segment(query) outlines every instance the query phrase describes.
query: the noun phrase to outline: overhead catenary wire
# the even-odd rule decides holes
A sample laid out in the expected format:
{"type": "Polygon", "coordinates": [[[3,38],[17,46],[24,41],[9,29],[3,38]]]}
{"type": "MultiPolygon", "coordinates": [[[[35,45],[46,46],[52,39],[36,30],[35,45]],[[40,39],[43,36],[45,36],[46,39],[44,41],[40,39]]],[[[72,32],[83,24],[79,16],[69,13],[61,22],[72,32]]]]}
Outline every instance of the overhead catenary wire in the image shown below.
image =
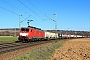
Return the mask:
{"type": "MultiPolygon", "coordinates": [[[[30,4],[38,10],[41,14],[45,15],[48,19],[47,20],[51,20],[55,22],[55,29],[57,29],[57,21],[51,18],[38,9],[35,5],[30,2],[30,0],[27,0],[30,4]]],[[[43,19],[45,20],[47,19],[43,19]]]]}
{"type": "MultiPolygon", "coordinates": [[[[26,12],[19,8],[18,8],[15,6],[11,4],[4,0],[2,0],[3,2],[11,6],[12,8],[12,13],[13,11],[13,7],[19,10],[20,11],[24,12],[25,14],[29,14],[30,16],[30,14],[26,12]]],[[[27,1],[31,4],[39,11],[41,12],[39,13],[41,13],[47,17],[51,20],[52,20],[52,19],[39,10],[37,7],[36,8],[34,4],[33,4],[28,0],[27,1]]],[[[37,19],[36,17],[32,16],[33,17],[37,19]]],[[[39,17],[41,18],[40,15],[39,17]]],[[[34,12],[34,11],[33,10],[33,12],[34,12]]],[[[44,20],[44,19],[43,18],[43,20],[44,20]]]]}
{"type": "Polygon", "coordinates": [[[44,14],[38,9],[38,8],[28,0],[27,0],[29,3],[39,11],[40,11],[40,13],[44,14]]]}
{"type": "Polygon", "coordinates": [[[43,18],[31,9],[22,2],[19,0],[18,0],[19,2],[31,11],[43,20],[45,20],[43,18]]]}
{"type": "MultiPolygon", "coordinates": [[[[15,13],[17,12],[12,10],[14,10],[14,7],[23,12],[23,10],[18,9],[18,8],[11,4],[7,2],[6,2],[9,6],[10,7],[11,5],[12,9],[8,9],[4,7],[1,7],[0,5],[0,9],[1,8],[9,12],[19,16],[21,14],[15,13]]],[[[46,15],[36,7],[40,12],[49,18],[47,15],[46,15]]],[[[32,10],[32,12],[37,14],[37,13],[32,10]]],[[[25,18],[25,20],[27,19],[29,18],[25,18]]],[[[29,10],[31,9],[29,8],[28,8],[29,10]]],[[[41,15],[40,18],[42,18],[41,15]]],[[[1,0],[3,1],[5,0],[1,0]]],[[[26,14],[28,14],[27,12],[26,14]]],[[[22,0],[20,0],[20,1],[21,1],[22,0]]],[[[33,4],[33,6],[34,6],[34,5],[33,4]]],[[[28,6],[27,5],[27,7],[28,7],[28,6]]],[[[23,16],[24,16],[24,15],[23,14],[23,16]]],[[[44,20],[44,19],[43,18],[43,20],[44,20]]],[[[52,19],[51,18],[51,20],[52,20],[52,19]]],[[[23,21],[23,20],[22,19],[22,21],[23,21]]]]}
{"type": "MultiPolygon", "coordinates": [[[[9,10],[5,8],[0,6],[0,8],[5,10],[9,12],[14,14],[15,15],[19,16],[20,15],[16,13],[12,10],[9,10]]],[[[14,7],[16,6],[14,6],[11,4],[3,0],[2,1],[13,7],[14,7]]],[[[23,21],[29,18],[31,16],[28,12],[29,16],[24,19],[23,21]]],[[[21,11],[21,10],[16,7],[17,8],[17,9],[21,11]]],[[[33,17],[37,19],[36,17],[32,16],[33,17]]],[[[25,13],[25,12],[24,11],[24,13],[25,13]]],[[[24,17],[23,16],[23,18],[24,18],[24,17]]]]}
{"type": "Polygon", "coordinates": [[[32,15],[29,15],[29,16],[20,22],[20,23],[24,21],[30,17],[32,15]]]}
{"type": "MultiPolygon", "coordinates": [[[[8,10],[9,12],[13,12],[14,14],[13,9],[13,7],[19,10],[20,11],[21,11],[29,15],[30,16],[24,19],[24,20],[28,19],[31,15],[30,14],[26,12],[21,9],[20,9],[13,5],[9,3],[4,0],[2,0],[3,2],[11,6],[12,6],[12,11],[9,11],[8,9],[1,7],[4,9],[8,10]]],[[[34,16],[34,18],[35,18],[35,17],[34,16]]]]}
{"type": "MultiPolygon", "coordinates": [[[[13,8],[19,9],[18,10],[23,12],[24,13],[28,15],[31,15],[31,14],[28,13],[17,7],[9,3],[4,0],[2,0],[3,2],[11,6],[12,6],[12,11],[13,13],[13,8]]],[[[31,17],[33,17],[37,19],[37,18],[32,15],[33,16],[31,17]]]]}
{"type": "Polygon", "coordinates": [[[51,20],[54,20],[48,16],[41,11],[33,4],[28,0],[27,1],[34,7],[41,13],[51,20]]]}
{"type": "Polygon", "coordinates": [[[0,6],[0,8],[2,8],[3,9],[16,15],[18,15],[18,14],[9,10],[5,8],[0,6]]]}
{"type": "MultiPolygon", "coordinates": [[[[15,6],[9,3],[4,0],[2,0],[3,2],[11,6],[12,6],[12,13],[13,11],[13,7],[14,7],[20,11],[24,12],[24,13],[28,14],[28,13],[24,11],[19,8],[18,8],[15,6]]],[[[29,13],[29,15],[30,15],[30,14],[29,13]]]]}

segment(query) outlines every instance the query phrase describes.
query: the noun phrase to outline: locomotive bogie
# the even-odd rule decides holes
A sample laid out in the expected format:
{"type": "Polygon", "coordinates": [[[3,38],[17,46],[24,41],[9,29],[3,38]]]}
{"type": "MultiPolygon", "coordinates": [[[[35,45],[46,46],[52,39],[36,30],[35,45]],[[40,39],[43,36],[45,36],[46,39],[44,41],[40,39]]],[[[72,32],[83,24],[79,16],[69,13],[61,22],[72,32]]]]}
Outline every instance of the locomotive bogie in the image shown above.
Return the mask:
{"type": "Polygon", "coordinates": [[[18,39],[20,41],[22,41],[25,42],[23,41],[28,42],[29,41],[28,37],[24,36],[19,36],[18,39]]]}

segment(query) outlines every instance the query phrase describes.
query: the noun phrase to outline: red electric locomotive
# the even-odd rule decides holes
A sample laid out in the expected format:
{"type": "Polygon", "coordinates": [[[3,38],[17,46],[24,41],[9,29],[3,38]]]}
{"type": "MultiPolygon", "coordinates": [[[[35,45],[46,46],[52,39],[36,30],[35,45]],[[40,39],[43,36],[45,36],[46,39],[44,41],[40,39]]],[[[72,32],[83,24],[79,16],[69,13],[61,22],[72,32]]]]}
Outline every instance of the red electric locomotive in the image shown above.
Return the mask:
{"type": "Polygon", "coordinates": [[[26,28],[22,27],[20,30],[18,39],[19,41],[23,41],[27,42],[30,41],[34,41],[43,39],[45,34],[44,31],[39,28],[34,27],[30,26],[29,26],[26,28]]]}

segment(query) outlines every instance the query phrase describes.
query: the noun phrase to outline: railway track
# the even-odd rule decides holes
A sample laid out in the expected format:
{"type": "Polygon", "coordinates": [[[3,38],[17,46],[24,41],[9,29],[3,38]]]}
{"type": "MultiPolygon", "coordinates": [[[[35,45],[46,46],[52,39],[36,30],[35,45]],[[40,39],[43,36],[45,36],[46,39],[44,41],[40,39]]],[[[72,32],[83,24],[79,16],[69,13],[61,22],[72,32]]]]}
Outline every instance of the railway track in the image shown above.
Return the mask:
{"type": "Polygon", "coordinates": [[[1,54],[13,51],[24,48],[33,46],[46,43],[59,41],[57,40],[51,40],[49,41],[44,41],[38,42],[26,43],[8,43],[0,44],[0,54],[1,54]]]}

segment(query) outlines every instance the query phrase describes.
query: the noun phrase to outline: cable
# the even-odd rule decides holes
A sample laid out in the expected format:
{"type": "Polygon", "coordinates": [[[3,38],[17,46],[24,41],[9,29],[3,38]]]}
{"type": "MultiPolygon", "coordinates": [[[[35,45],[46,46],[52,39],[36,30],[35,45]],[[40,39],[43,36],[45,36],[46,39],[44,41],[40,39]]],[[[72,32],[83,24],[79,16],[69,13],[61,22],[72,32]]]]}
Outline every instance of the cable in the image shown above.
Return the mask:
{"type": "MultiPolygon", "coordinates": [[[[21,11],[29,15],[30,15],[28,18],[30,17],[31,15],[28,13],[22,10],[11,4],[3,0],[2,0],[3,2],[13,7],[14,7],[20,11],[21,11]]],[[[10,11],[2,7],[1,8],[6,10],[10,12],[13,12],[13,8],[12,11],[10,11]]],[[[33,17],[37,19],[36,17],[32,16],[33,17]]],[[[27,18],[23,19],[26,20],[27,18]]],[[[24,18],[24,17],[23,16],[23,18],[24,18]]]]}
{"type": "Polygon", "coordinates": [[[3,9],[16,15],[18,15],[18,14],[9,10],[5,8],[0,6],[0,8],[2,8],[3,9]]]}
{"type": "Polygon", "coordinates": [[[31,15],[30,16],[26,18],[22,21],[20,23],[24,21],[30,17],[31,15]]]}
{"type": "MultiPolygon", "coordinates": [[[[7,4],[12,6],[21,11],[29,15],[30,15],[30,14],[22,10],[11,4],[3,0],[2,1],[6,3],[7,3],[7,4]]],[[[32,16],[33,17],[37,19],[36,17],[32,16]]],[[[13,11],[13,10],[12,9],[12,11],[13,11]]]]}
{"type": "Polygon", "coordinates": [[[32,4],[33,8],[34,7],[41,13],[47,17],[51,20],[53,20],[53,19],[49,17],[39,10],[37,7],[28,0],[27,1],[31,4],[32,4]]]}
{"type": "Polygon", "coordinates": [[[44,19],[31,9],[19,0],[18,1],[27,8],[38,16],[43,20],[44,20],[44,19]]]}
{"type": "MultiPolygon", "coordinates": [[[[2,1],[4,2],[13,7],[14,7],[19,10],[27,14],[28,14],[27,12],[23,11],[20,9],[9,3],[3,0],[2,1]]],[[[13,8],[12,11],[13,13],[13,8]]],[[[29,14],[29,15],[30,15],[31,14],[29,14]]]]}
{"type": "Polygon", "coordinates": [[[34,7],[43,14],[37,7],[35,7],[35,5],[30,2],[31,1],[27,0],[30,4],[32,4],[33,7],[34,5],[34,7]]]}
{"type": "MultiPolygon", "coordinates": [[[[13,7],[14,7],[19,10],[27,14],[29,14],[27,12],[23,11],[20,9],[9,3],[4,0],[2,0],[3,2],[11,6],[12,6],[12,13],[13,11],[13,7]]],[[[44,15],[40,10],[36,7],[28,0],[27,1],[31,4],[39,11],[41,12],[39,13],[42,13],[44,15]]],[[[44,16],[46,16],[50,19],[53,20],[51,18],[46,15],[44,16]]],[[[34,18],[35,18],[35,17],[34,16],[34,18]]]]}
{"type": "MultiPolygon", "coordinates": [[[[30,16],[24,19],[25,20],[31,16],[29,13],[26,12],[21,10],[22,9],[20,9],[9,3],[3,0],[2,0],[3,2],[13,7],[14,7],[20,11],[24,12],[25,13],[30,15],[30,16]]],[[[12,7],[12,11],[13,13],[13,9],[12,7]]],[[[23,18],[24,18],[24,17],[23,16],[23,18]]]]}

